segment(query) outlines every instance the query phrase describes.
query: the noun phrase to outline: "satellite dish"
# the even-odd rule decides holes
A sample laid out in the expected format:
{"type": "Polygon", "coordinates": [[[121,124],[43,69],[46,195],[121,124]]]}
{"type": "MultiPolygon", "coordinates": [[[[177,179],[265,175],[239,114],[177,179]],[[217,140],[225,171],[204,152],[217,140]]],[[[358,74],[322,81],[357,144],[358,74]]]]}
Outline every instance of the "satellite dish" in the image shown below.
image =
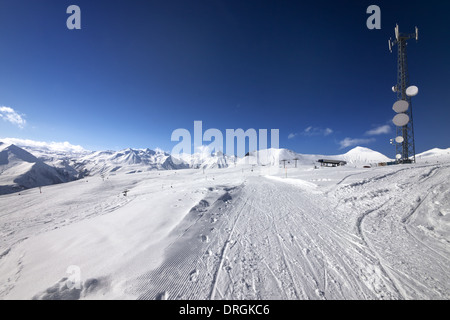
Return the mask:
{"type": "Polygon", "coordinates": [[[394,86],[393,85],[392,90],[394,93],[397,92],[396,86],[394,86]]]}
{"type": "Polygon", "coordinates": [[[406,95],[412,97],[417,95],[419,90],[417,86],[411,86],[406,89],[406,95]]]}
{"type": "Polygon", "coordinates": [[[403,100],[400,100],[393,104],[393,110],[397,113],[402,113],[407,111],[408,110],[409,104],[407,101],[403,100]]]}
{"type": "Polygon", "coordinates": [[[404,140],[405,139],[401,136],[399,136],[395,138],[395,141],[398,143],[402,143],[404,140]]]}
{"type": "Polygon", "coordinates": [[[407,114],[403,113],[399,113],[393,118],[393,122],[396,126],[401,127],[402,127],[408,124],[409,120],[409,116],[407,114]]]}
{"type": "Polygon", "coordinates": [[[397,160],[401,159],[402,155],[401,154],[397,154],[396,157],[397,160]]]}

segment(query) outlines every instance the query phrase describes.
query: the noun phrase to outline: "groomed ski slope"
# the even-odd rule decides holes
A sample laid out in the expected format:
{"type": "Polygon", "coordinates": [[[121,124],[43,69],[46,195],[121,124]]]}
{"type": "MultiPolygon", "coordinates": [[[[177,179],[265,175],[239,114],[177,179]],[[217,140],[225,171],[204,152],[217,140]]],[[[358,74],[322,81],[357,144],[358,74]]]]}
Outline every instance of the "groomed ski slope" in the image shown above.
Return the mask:
{"type": "Polygon", "coordinates": [[[434,162],[366,169],[351,167],[313,169],[310,165],[285,170],[277,167],[255,167],[242,165],[225,169],[185,170],[112,175],[104,179],[97,177],[43,188],[43,194],[34,188],[18,194],[1,196],[0,299],[293,299],[449,299],[450,215],[450,163],[434,162]],[[66,285],[67,267],[77,265],[81,271],[81,288],[69,290],[66,285]],[[123,190],[129,190],[125,198],[123,190]]]}

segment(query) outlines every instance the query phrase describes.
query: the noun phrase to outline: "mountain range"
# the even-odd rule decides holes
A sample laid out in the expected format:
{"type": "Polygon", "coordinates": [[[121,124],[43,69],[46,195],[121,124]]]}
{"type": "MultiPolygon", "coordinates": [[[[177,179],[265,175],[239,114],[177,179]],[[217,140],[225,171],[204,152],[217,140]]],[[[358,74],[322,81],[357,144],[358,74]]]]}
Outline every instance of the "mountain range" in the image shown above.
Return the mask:
{"type": "MultiPolygon", "coordinates": [[[[389,157],[365,147],[356,147],[344,154],[332,156],[300,154],[287,149],[269,149],[250,152],[243,158],[225,155],[221,151],[212,154],[207,152],[174,156],[161,150],[141,149],[134,149],[130,148],[118,151],[100,151],[92,152],[81,150],[76,152],[72,151],[65,152],[44,148],[25,146],[20,147],[13,144],[0,142],[0,194],[7,194],[31,188],[72,181],[88,176],[98,175],[105,176],[121,172],[129,174],[153,170],[176,170],[192,168],[201,169],[224,168],[231,166],[250,164],[268,166],[279,166],[282,160],[286,160],[291,166],[294,162],[298,165],[313,165],[320,159],[331,159],[342,160],[352,165],[360,165],[390,161],[389,157]]],[[[450,149],[433,149],[416,156],[422,161],[432,161],[440,157],[450,155],[450,149]]]]}

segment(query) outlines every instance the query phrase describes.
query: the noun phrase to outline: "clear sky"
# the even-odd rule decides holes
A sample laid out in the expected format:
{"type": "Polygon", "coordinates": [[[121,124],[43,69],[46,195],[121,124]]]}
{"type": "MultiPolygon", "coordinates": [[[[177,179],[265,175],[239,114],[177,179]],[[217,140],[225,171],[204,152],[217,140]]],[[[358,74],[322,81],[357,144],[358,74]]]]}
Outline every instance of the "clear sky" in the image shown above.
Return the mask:
{"type": "Polygon", "coordinates": [[[203,120],[203,128],[234,129],[280,129],[280,146],[302,153],[336,154],[345,152],[355,144],[369,147],[393,158],[394,151],[388,140],[394,136],[392,104],[397,100],[391,88],[396,82],[396,53],[389,54],[387,40],[394,35],[395,24],[399,23],[401,32],[413,32],[416,24],[420,31],[419,43],[410,40],[408,47],[410,81],[419,87],[419,95],[413,99],[416,151],[421,152],[434,147],[450,148],[450,99],[448,94],[450,74],[450,52],[449,1],[343,1],[189,0],[129,1],[121,0],[96,1],[74,0],[0,0],[0,116],[0,136],[45,141],[67,141],[91,150],[155,147],[170,151],[176,143],[170,141],[172,130],[185,128],[193,132],[193,120],[203,120]],[[368,30],[366,7],[376,3],[381,9],[381,30],[368,30]],[[68,30],[66,8],[74,3],[81,8],[81,30],[68,30]]]}

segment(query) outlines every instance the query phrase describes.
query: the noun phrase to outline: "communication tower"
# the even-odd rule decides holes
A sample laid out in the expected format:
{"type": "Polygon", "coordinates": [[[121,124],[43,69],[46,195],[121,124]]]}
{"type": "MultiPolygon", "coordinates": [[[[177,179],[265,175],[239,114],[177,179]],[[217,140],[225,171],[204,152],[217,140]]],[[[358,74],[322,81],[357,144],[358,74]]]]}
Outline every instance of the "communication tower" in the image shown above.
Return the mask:
{"type": "Polygon", "coordinates": [[[396,159],[398,163],[415,163],[415,147],[414,134],[413,117],[411,97],[412,97],[418,94],[418,87],[409,85],[409,79],[407,59],[407,40],[415,38],[418,42],[418,27],[415,28],[415,33],[408,34],[400,33],[398,23],[395,28],[395,40],[389,39],[389,49],[391,53],[394,46],[397,45],[398,58],[397,61],[397,85],[391,88],[393,91],[397,93],[397,102],[394,104],[393,109],[397,114],[393,119],[394,124],[397,125],[395,143],[396,141],[396,159]]]}

